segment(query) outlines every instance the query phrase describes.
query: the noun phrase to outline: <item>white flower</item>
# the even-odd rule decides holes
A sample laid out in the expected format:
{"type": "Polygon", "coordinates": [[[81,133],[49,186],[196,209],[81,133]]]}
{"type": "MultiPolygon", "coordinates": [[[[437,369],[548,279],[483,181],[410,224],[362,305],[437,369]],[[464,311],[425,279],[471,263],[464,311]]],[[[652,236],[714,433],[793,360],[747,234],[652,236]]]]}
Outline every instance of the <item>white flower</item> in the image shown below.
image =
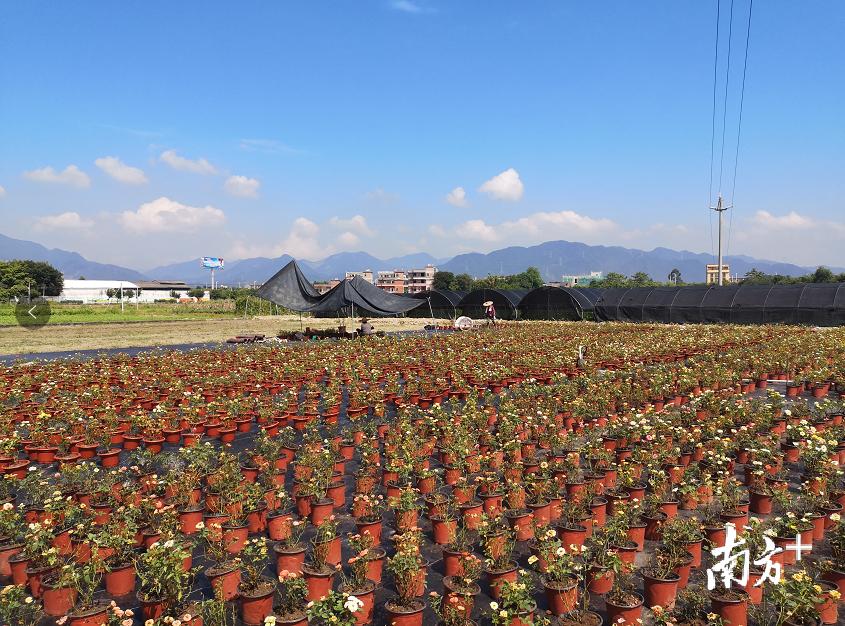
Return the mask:
{"type": "Polygon", "coordinates": [[[344,607],[349,611],[353,613],[357,612],[363,605],[365,603],[355,596],[350,595],[344,604],[344,607]]]}

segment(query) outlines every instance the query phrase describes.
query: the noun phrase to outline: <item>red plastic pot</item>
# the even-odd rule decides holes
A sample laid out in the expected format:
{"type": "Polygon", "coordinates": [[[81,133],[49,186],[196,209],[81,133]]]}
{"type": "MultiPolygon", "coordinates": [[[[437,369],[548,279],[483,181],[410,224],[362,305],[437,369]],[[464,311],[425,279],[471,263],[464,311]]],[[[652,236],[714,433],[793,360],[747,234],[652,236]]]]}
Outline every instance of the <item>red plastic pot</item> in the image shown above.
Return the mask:
{"type": "Polygon", "coordinates": [[[731,626],[747,626],[747,595],[744,591],[736,590],[730,590],[731,597],[727,597],[723,595],[711,594],[711,611],[720,616],[723,621],[731,626]]]}
{"type": "Polygon", "coordinates": [[[304,564],[306,548],[302,546],[291,548],[286,548],[279,544],[275,544],[273,549],[275,554],[277,574],[285,570],[299,574],[302,573],[304,564]]]}
{"type": "Polygon", "coordinates": [[[387,617],[387,622],[393,626],[422,626],[423,622],[423,612],[426,605],[422,602],[416,603],[409,607],[400,607],[390,602],[386,602],[384,606],[387,617]]]}
{"type": "Polygon", "coordinates": [[[601,595],[608,593],[612,588],[615,575],[613,570],[609,568],[593,565],[587,573],[587,586],[590,592],[601,595]]]}
{"type": "Polygon", "coordinates": [[[323,597],[327,596],[332,587],[332,583],[335,572],[334,568],[326,567],[322,570],[316,570],[310,569],[307,565],[302,568],[302,571],[308,587],[307,596],[308,601],[318,601],[323,597]]]}
{"type": "Polygon", "coordinates": [[[548,609],[556,616],[560,616],[574,610],[578,604],[578,592],[577,581],[574,579],[568,583],[557,584],[541,579],[545,592],[548,609]]]}
{"type": "Polygon", "coordinates": [[[486,570],[487,581],[490,588],[490,596],[497,600],[500,598],[501,588],[504,582],[516,582],[517,579],[518,569],[516,564],[512,564],[510,568],[499,571],[486,570]]]}
{"type": "Polygon", "coordinates": [[[135,590],[136,582],[136,573],[134,563],[121,566],[116,566],[108,570],[104,575],[105,588],[109,595],[117,597],[126,595],[135,590]]]}
{"type": "Polygon", "coordinates": [[[241,570],[236,564],[224,565],[205,569],[205,574],[215,592],[220,594],[225,601],[230,601],[238,596],[238,590],[241,579],[241,570]]]}
{"type": "Polygon", "coordinates": [[[275,590],[275,584],[268,581],[267,589],[263,592],[257,593],[240,594],[240,607],[241,619],[246,626],[262,626],[265,618],[273,613],[273,601],[275,590]]]}
{"type": "Polygon", "coordinates": [[[625,606],[617,604],[606,598],[605,600],[607,616],[607,622],[616,626],[624,626],[642,623],[640,622],[644,600],[643,597],[635,593],[634,595],[638,600],[638,604],[631,606],[625,606]]]}
{"type": "Polygon", "coordinates": [[[73,587],[61,588],[56,588],[46,585],[43,590],[42,601],[44,613],[53,617],[59,617],[68,613],[73,607],[76,601],[76,591],[73,587]]]}
{"type": "Polygon", "coordinates": [[[646,605],[650,607],[659,606],[666,608],[672,608],[676,599],[679,579],[680,577],[676,574],[669,578],[662,579],[651,576],[643,571],[642,575],[644,582],[644,601],[646,605]]]}

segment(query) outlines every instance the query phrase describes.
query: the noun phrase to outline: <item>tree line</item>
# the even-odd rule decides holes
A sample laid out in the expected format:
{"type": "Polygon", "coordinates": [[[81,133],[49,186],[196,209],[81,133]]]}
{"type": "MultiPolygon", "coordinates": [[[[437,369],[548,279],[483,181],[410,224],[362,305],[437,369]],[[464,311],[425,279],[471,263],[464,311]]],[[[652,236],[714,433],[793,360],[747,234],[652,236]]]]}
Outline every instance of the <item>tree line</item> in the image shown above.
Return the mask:
{"type": "Polygon", "coordinates": [[[492,275],[479,279],[475,279],[466,273],[456,274],[446,271],[439,271],[434,274],[433,289],[446,289],[456,291],[471,291],[475,289],[532,289],[540,287],[545,283],[537,267],[529,267],[523,273],[508,275],[492,275]]]}

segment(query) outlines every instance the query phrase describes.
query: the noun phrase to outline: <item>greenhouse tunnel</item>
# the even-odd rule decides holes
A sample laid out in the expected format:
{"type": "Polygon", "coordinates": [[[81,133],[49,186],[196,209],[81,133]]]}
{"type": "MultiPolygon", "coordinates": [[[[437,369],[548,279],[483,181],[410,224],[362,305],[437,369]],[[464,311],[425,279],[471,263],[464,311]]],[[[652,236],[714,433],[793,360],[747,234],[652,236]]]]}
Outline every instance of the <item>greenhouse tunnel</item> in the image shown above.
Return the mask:
{"type": "Polygon", "coordinates": [[[467,293],[466,291],[459,291],[443,289],[436,289],[409,295],[408,297],[420,300],[428,300],[430,303],[423,304],[407,313],[409,317],[421,318],[432,317],[439,319],[455,319],[458,314],[457,305],[467,293]]]}
{"type": "Polygon", "coordinates": [[[482,304],[486,301],[492,301],[496,310],[497,318],[508,320],[520,319],[518,305],[529,290],[524,289],[510,290],[502,289],[475,289],[462,298],[458,305],[461,313],[472,318],[485,318],[485,308],[482,304]]]}
{"type": "Polygon", "coordinates": [[[598,290],[600,294],[595,303],[595,317],[602,321],[759,324],[770,323],[836,326],[845,324],[845,283],[810,283],[793,285],[750,285],[708,286],[623,288],[598,290]]]}
{"type": "Polygon", "coordinates": [[[598,291],[593,289],[572,288],[549,286],[543,286],[530,291],[523,297],[518,306],[521,319],[534,320],[582,320],[593,312],[595,299],[598,299],[598,291]]]}

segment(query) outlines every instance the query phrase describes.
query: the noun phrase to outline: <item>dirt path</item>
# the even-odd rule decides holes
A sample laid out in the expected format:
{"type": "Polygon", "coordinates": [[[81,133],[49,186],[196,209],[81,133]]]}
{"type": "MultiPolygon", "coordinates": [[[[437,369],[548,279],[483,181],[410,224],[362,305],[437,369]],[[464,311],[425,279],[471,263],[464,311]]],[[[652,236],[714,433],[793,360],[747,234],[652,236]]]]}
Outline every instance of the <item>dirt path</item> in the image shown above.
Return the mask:
{"type": "MultiPolygon", "coordinates": [[[[28,330],[21,327],[0,327],[0,354],[23,354],[144,346],[151,347],[195,343],[219,342],[238,334],[262,334],[273,336],[282,331],[300,330],[299,316],[267,316],[248,319],[198,320],[170,322],[98,323],[67,325],[49,325],[36,330],[28,330]]],[[[400,318],[385,318],[372,321],[378,331],[421,330],[430,319],[400,318]]],[[[331,319],[302,319],[302,325],[319,329],[335,327],[343,320],[331,319]]],[[[346,321],[351,327],[351,320],[346,321]]]]}

